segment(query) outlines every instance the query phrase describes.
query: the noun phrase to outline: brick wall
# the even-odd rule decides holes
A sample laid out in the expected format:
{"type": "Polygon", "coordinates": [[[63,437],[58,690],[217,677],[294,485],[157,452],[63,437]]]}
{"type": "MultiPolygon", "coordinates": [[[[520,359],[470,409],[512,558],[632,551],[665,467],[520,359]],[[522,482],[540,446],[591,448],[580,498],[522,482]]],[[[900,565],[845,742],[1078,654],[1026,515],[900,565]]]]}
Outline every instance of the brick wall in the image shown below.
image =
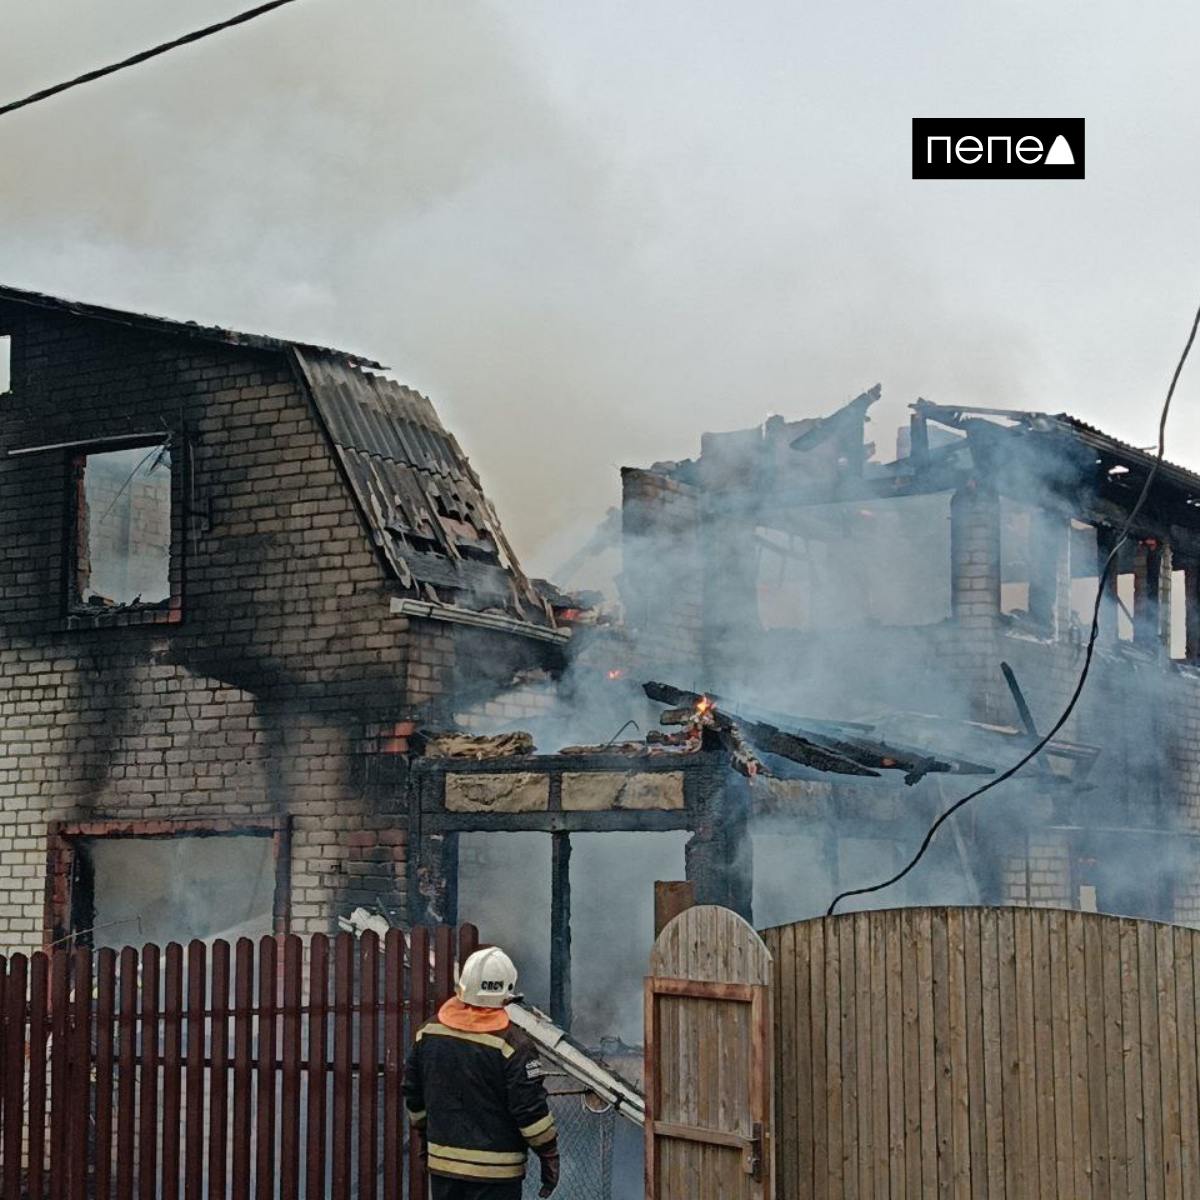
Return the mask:
{"type": "Polygon", "coordinates": [[[455,671],[456,642],[443,625],[409,621],[388,612],[389,585],[309,404],[285,356],[18,308],[0,310],[0,329],[13,334],[13,388],[0,407],[0,951],[40,944],[48,822],[118,818],[184,819],[280,815],[292,818],[292,927],[301,933],[329,927],[332,918],[371,891],[403,895],[404,833],[376,819],[362,784],[379,745],[365,733],[372,724],[447,705],[455,671]],[[72,452],[55,451],[8,459],[12,447],[164,433],[170,434],[173,484],[172,525],[181,604],[166,625],[162,613],[118,610],[68,618],[72,452]]]}

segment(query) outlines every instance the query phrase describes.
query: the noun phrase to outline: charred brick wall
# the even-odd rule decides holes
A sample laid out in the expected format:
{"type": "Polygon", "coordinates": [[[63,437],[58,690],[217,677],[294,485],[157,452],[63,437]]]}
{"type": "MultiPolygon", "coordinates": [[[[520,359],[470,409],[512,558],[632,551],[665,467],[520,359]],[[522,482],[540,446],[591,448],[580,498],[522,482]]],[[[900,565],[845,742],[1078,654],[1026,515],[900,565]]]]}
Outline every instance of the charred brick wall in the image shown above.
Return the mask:
{"type": "Polygon", "coordinates": [[[388,584],[305,393],[296,382],[287,356],[22,308],[0,309],[0,330],[13,336],[13,390],[0,398],[0,822],[0,949],[30,948],[42,942],[47,826],[50,821],[153,820],[286,816],[292,820],[291,926],[301,933],[329,927],[332,914],[370,891],[402,892],[404,837],[374,817],[363,783],[379,744],[369,729],[450,702],[456,646],[445,626],[390,615],[388,584]],[[164,433],[170,438],[173,478],[173,570],[180,600],[167,609],[68,614],[72,464],[78,451],[58,450],[8,458],[13,448],[164,433]]]}

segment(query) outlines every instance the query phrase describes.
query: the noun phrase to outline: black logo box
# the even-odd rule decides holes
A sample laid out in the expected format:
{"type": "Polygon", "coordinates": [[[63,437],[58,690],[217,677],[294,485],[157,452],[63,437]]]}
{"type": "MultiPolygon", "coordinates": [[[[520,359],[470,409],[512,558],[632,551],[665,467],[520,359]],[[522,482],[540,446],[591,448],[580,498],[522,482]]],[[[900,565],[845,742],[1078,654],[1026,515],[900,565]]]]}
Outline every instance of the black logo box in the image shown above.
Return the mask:
{"type": "Polygon", "coordinates": [[[944,119],[940,118],[912,118],[912,158],[914,179],[1083,179],[1085,175],[1085,118],[944,119]],[[1061,136],[1075,161],[1071,163],[1046,163],[1046,157],[1061,136]]]}

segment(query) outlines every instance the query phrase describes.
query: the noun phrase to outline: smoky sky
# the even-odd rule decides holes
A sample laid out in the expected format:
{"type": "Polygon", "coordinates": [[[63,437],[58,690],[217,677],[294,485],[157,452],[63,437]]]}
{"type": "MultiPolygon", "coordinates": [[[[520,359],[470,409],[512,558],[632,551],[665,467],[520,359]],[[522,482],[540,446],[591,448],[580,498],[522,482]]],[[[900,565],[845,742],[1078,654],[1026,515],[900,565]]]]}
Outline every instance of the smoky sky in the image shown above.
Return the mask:
{"type": "MultiPolygon", "coordinates": [[[[840,3],[465,3],[394,0],[303,0],[249,25],[0,120],[0,280],[72,297],[340,346],[383,359],[399,378],[429,394],[476,464],[527,567],[550,571],[619,497],[618,466],[695,454],[701,432],[825,412],[878,380],[885,386],[870,432],[886,455],[912,398],[1072,412],[1142,446],[1153,442],[1156,411],[1200,291],[1198,7],[1182,3],[840,3]],[[909,174],[911,117],[1027,116],[1084,116],[1088,131],[1087,181],[912,181],[909,174]]],[[[0,100],[6,100],[236,12],[246,5],[174,0],[58,0],[0,6],[0,100]]],[[[1194,375],[1183,384],[1171,430],[1171,458],[1200,466],[1200,412],[1194,375]]]]}

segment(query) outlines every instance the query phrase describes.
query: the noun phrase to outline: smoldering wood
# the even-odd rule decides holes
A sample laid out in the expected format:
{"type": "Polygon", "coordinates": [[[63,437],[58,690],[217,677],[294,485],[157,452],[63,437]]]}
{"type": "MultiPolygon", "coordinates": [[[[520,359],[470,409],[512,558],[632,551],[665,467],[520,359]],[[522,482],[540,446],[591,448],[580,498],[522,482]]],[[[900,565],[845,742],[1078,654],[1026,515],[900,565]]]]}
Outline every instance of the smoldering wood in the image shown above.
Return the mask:
{"type": "Polygon", "coordinates": [[[686,691],[664,683],[652,681],[642,686],[649,699],[674,706],[660,714],[660,721],[667,725],[683,724],[695,719],[697,707],[706,697],[716,705],[704,716],[719,730],[726,732],[735,728],[753,748],[815,769],[832,773],[876,777],[882,770],[899,770],[905,772],[905,783],[913,784],[929,773],[991,774],[992,768],[964,760],[953,760],[862,738],[838,736],[806,729],[802,734],[784,731],[764,721],[749,719],[725,707],[714,697],[686,691]]]}

